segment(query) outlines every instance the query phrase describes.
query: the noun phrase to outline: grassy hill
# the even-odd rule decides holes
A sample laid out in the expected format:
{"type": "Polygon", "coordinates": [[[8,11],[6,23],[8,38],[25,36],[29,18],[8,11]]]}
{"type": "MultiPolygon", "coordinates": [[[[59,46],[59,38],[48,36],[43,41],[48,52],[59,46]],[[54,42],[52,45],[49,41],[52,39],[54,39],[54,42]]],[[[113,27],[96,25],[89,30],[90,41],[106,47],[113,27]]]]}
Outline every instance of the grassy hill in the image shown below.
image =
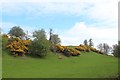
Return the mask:
{"type": "Polygon", "coordinates": [[[3,63],[3,78],[101,78],[116,77],[116,76],[118,72],[118,59],[114,57],[97,54],[93,52],[85,52],[80,54],[82,55],[73,57],[68,57],[62,56],[62,59],[58,59],[58,57],[60,54],[57,55],[52,53],[48,53],[48,56],[45,57],[45,59],[30,57],[31,56],[21,57],[14,57],[3,51],[3,59],[2,57],[3,63]]]}

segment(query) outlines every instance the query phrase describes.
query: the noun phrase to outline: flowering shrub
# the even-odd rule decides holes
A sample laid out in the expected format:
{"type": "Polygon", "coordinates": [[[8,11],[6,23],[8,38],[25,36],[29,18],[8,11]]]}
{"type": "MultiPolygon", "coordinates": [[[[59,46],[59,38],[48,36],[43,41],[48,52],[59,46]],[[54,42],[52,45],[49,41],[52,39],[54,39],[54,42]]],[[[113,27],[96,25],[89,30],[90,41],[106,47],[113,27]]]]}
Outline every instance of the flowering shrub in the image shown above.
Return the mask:
{"type": "Polygon", "coordinates": [[[80,52],[79,51],[72,48],[68,48],[70,52],[70,53],[72,56],[76,56],[80,55],[80,52]]]}
{"type": "Polygon", "coordinates": [[[70,48],[66,46],[56,45],[56,52],[63,53],[64,55],[69,57],[70,56],[76,56],[80,55],[80,52],[79,51],[72,48],[70,48]]]}
{"type": "Polygon", "coordinates": [[[56,44],[56,52],[62,53],[64,51],[64,47],[59,44],[56,44]]]}
{"type": "Polygon", "coordinates": [[[76,49],[80,51],[84,51],[89,52],[90,51],[90,47],[85,45],[80,45],[75,48],[76,49]]]}
{"type": "Polygon", "coordinates": [[[89,52],[90,51],[97,52],[95,53],[104,54],[102,52],[93,47],[92,47],[85,45],[81,45],[83,44],[80,45],[75,47],[76,50],[89,52]]]}
{"type": "Polygon", "coordinates": [[[18,56],[16,55],[21,55],[24,56],[27,52],[28,54],[28,45],[29,45],[31,41],[29,40],[21,40],[21,39],[17,37],[18,38],[13,39],[15,40],[10,41],[8,45],[5,47],[8,49],[15,55],[18,56]]]}

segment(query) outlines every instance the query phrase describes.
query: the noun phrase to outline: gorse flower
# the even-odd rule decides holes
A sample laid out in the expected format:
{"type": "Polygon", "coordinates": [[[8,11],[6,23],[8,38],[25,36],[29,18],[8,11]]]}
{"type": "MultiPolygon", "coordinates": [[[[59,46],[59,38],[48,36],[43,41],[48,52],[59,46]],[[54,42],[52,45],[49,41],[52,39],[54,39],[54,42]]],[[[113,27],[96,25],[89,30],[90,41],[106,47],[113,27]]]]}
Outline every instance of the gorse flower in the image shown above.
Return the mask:
{"type": "Polygon", "coordinates": [[[23,40],[17,37],[17,38],[11,41],[10,42],[6,47],[13,53],[16,55],[16,54],[19,55],[24,55],[28,53],[28,45],[29,45],[31,41],[29,40],[23,40]]]}

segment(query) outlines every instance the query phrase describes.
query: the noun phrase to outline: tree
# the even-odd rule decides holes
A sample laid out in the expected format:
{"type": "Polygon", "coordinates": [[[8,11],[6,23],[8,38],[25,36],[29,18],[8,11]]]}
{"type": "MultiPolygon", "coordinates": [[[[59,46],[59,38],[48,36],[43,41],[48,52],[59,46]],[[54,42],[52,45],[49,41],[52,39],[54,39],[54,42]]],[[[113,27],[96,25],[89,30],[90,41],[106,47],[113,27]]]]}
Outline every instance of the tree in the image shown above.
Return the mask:
{"type": "Polygon", "coordinates": [[[92,47],[93,45],[92,39],[89,39],[89,46],[92,47]]]}
{"type": "Polygon", "coordinates": [[[49,30],[50,36],[49,40],[51,44],[51,50],[54,52],[56,52],[56,44],[60,44],[61,41],[58,35],[57,34],[53,34],[53,31],[50,27],[50,32],[49,30]]]}
{"type": "Polygon", "coordinates": [[[87,40],[84,40],[84,45],[88,45],[88,44],[87,40]]]}
{"type": "Polygon", "coordinates": [[[106,54],[110,52],[111,48],[107,43],[101,43],[97,46],[100,51],[106,54]]]}
{"type": "Polygon", "coordinates": [[[120,57],[120,41],[118,41],[118,45],[116,44],[117,45],[113,45],[113,55],[116,57],[120,57]]]}
{"type": "Polygon", "coordinates": [[[102,43],[100,43],[97,47],[102,53],[103,48],[102,43]]]}
{"type": "Polygon", "coordinates": [[[53,34],[52,37],[52,42],[55,44],[59,44],[61,41],[57,34],[53,34]]]}
{"type": "Polygon", "coordinates": [[[21,26],[15,26],[13,27],[12,27],[8,34],[13,35],[11,36],[21,37],[25,35],[25,34],[22,28],[19,27],[21,26]]]}
{"type": "Polygon", "coordinates": [[[35,37],[35,38],[31,43],[29,47],[29,52],[34,55],[36,55],[42,57],[46,56],[50,48],[50,46],[49,42],[46,37],[46,35],[44,29],[42,29],[40,30],[34,31],[33,33],[33,37],[35,37]]]}
{"type": "Polygon", "coordinates": [[[53,29],[52,31],[51,27],[49,32],[50,36],[49,41],[52,42],[52,36],[53,32],[52,34],[53,29]]]}
{"type": "Polygon", "coordinates": [[[53,44],[59,44],[61,41],[58,35],[57,34],[53,34],[52,30],[53,31],[50,27],[50,33],[49,31],[50,35],[49,41],[53,44]]]}
{"type": "Polygon", "coordinates": [[[110,47],[107,43],[103,43],[103,49],[104,53],[107,53],[105,54],[109,53],[110,49],[110,47]]]}
{"type": "Polygon", "coordinates": [[[40,29],[42,30],[37,30],[33,32],[33,37],[35,37],[37,39],[46,39],[47,38],[46,33],[44,29],[40,29]]]}

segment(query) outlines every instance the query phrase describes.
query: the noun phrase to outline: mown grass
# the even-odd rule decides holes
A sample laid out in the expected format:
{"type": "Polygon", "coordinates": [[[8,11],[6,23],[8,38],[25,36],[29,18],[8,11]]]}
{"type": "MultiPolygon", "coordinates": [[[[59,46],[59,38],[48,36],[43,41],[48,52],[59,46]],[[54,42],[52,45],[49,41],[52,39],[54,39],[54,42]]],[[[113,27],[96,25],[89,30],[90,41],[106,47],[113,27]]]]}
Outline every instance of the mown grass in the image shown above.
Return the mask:
{"type": "Polygon", "coordinates": [[[36,58],[28,56],[24,57],[14,57],[3,51],[3,62],[2,66],[3,66],[2,77],[5,78],[103,78],[116,77],[116,76],[118,72],[118,59],[114,57],[97,54],[93,52],[86,53],[88,52],[81,53],[81,55],[76,57],[68,57],[62,56],[62,59],[58,59],[58,56],[61,54],[55,55],[57,54],[49,53],[44,59],[36,58]]]}

